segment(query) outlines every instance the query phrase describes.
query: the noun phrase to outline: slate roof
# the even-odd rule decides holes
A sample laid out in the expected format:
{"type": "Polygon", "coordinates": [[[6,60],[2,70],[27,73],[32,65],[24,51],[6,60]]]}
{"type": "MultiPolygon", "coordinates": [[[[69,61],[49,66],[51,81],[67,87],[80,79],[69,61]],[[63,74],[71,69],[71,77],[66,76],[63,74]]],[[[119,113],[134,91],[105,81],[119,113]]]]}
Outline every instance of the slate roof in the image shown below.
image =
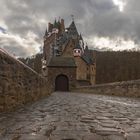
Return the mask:
{"type": "Polygon", "coordinates": [[[93,54],[91,50],[85,50],[84,54],[82,55],[82,59],[88,64],[93,64],[94,62],[93,54]]]}
{"type": "Polygon", "coordinates": [[[88,64],[93,64],[93,60],[88,56],[86,55],[82,55],[82,59],[88,64]]]}
{"type": "MultiPolygon", "coordinates": [[[[83,46],[81,45],[80,44],[79,40],[83,40],[82,35],[78,33],[76,26],[74,21],[72,21],[72,22],[68,28],[65,28],[68,30],[59,35],[57,39],[56,40],[53,45],[55,46],[56,44],[57,48],[57,51],[55,51],[55,56],[61,56],[61,54],[62,54],[65,47],[67,47],[68,42],[72,39],[75,39],[75,41],[74,49],[79,49],[84,50],[84,52],[84,53],[81,57],[88,65],[89,63],[89,65],[94,63],[93,53],[88,49],[88,46],[86,46],[85,50],[84,48],[84,44],[83,46]],[[77,42],[76,40],[77,38],[78,40],[77,42]]],[[[56,57],[58,58],[53,57],[48,64],[48,68],[49,66],[52,67],[60,67],[60,66],[64,67],[68,67],[77,66],[73,64],[75,63],[74,60],[72,64],[72,58],[70,59],[71,58],[56,57]]],[[[51,26],[59,27],[60,23],[55,20],[54,24],[51,26]]],[[[47,30],[46,33],[47,35],[47,30]]]]}
{"type": "Polygon", "coordinates": [[[82,49],[79,43],[79,42],[75,45],[74,49],[82,49]]]}
{"type": "Polygon", "coordinates": [[[48,67],[76,67],[75,61],[73,57],[62,57],[58,56],[60,57],[52,57],[47,66],[48,67]]]}
{"type": "Polygon", "coordinates": [[[79,35],[75,24],[73,20],[72,22],[68,29],[68,32],[70,36],[75,35],[79,35]]]}

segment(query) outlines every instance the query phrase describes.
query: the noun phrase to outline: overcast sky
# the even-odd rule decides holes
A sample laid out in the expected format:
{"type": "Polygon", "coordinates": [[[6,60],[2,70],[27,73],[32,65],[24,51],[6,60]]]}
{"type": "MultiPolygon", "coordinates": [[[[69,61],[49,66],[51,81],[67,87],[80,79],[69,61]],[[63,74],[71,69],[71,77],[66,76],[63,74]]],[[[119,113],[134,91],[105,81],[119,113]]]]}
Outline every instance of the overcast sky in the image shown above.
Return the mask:
{"type": "Polygon", "coordinates": [[[83,35],[84,39],[88,44],[92,48],[120,50],[129,49],[139,49],[140,43],[140,0],[0,0],[0,47],[4,48],[14,54],[18,56],[29,56],[38,52],[39,48],[43,46],[43,36],[49,21],[52,22],[60,17],[65,19],[66,26],[69,26],[72,20],[71,17],[72,13],[74,15],[76,24],[79,32],[83,35]]]}

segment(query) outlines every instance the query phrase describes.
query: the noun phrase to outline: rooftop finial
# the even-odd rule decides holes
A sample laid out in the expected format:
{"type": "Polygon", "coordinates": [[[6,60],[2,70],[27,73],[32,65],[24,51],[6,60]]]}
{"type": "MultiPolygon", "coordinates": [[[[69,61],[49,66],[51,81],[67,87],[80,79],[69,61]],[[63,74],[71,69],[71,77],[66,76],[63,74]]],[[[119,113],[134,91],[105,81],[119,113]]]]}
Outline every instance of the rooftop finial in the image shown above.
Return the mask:
{"type": "Polygon", "coordinates": [[[72,21],[74,21],[74,15],[71,15],[72,21]]]}

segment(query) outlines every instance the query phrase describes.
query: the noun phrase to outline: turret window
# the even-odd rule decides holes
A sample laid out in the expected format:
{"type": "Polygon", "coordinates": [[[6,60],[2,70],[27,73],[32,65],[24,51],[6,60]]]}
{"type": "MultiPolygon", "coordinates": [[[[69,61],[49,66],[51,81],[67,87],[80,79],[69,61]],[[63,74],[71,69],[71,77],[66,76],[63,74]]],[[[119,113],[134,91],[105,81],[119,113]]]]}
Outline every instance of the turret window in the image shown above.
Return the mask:
{"type": "Polygon", "coordinates": [[[74,52],[74,56],[81,56],[81,50],[79,49],[74,49],[73,54],[74,52]]]}
{"type": "Polygon", "coordinates": [[[74,50],[75,53],[80,53],[80,50],[74,50]]]}

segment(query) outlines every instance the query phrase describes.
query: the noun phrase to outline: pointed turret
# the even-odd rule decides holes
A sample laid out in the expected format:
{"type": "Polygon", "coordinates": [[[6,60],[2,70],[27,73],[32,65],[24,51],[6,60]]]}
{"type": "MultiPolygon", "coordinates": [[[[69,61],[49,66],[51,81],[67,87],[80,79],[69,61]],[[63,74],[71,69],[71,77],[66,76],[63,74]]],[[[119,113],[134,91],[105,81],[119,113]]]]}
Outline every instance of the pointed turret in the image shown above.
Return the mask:
{"type": "Polygon", "coordinates": [[[74,21],[72,21],[71,25],[69,27],[69,35],[74,38],[77,38],[79,34],[78,33],[76,26],[74,21]]]}
{"type": "Polygon", "coordinates": [[[80,40],[84,41],[83,40],[83,39],[81,34],[80,32],[79,39],[80,40]]]}
{"type": "Polygon", "coordinates": [[[79,36],[79,43],[82,49],[82,53],[84,53],[84,43],[81,33],[79,36]]]}
{"type": "Polygon", "coordinates": [[[86,42],[85,51],[88,51],[88,49],[89,51],[88,46],[86,42]]]}
{"type": "Polygon", "coordinates": [[[45,35],[46,37],[48,34],[48,32],[46,28],[45,35]]]}
{"type": "Polygon", "coordinates": [[[61,26],[60,18],[57,23],[58,25],[59,30],[61,26]]]}
{"type": "Polygon", "coordinates": [[[53,25],[53,28],[58,28],[58,24],[56,20],[56,18],[53,25]]]}
{"type": "Polygon", "coordinates": [[[44,37],[44,41],[45,41],[48,35],[48,33],[47,29],[46,29],[44,37]]]}

